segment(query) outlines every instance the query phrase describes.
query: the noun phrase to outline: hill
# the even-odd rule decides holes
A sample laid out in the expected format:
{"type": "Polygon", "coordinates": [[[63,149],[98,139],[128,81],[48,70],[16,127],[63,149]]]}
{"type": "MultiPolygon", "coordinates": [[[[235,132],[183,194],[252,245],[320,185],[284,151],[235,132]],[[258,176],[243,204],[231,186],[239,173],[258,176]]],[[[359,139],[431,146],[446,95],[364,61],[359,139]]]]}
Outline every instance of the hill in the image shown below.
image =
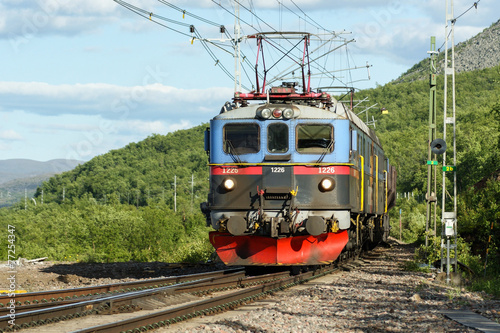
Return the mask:
{"type": "Polygon", "coordinates": [[[28,159],[10,159],[6,160],[0,160],[0,207],[9,206],[25,198],[25,192],[30,199],[35,192],[36,188],[56,174],[73,169],[84,161],[57,159],[51,160],[46,162],[42,162],[28,159]]]}
{"type": "Polygon", "coordinates": [[[0,185],[9,181],[16,179],[29,178],[44,175],[52,175],[67,171],[72,169],[83,162],[83,161],[61,159],[56,159],[44,162],[27,159],[9,159],[5,160],[0,160],[0,185]]]}
{"type": "MultiPolygon", "coordinates": [[[[8,208],[0,209],[0,227],[6,230],[8,225],[15,226],[16,255],[28,258],[48,256],[53,260],[77,260],[102,262],[117,261],[162,261],[169,262],[206,260],[213,250],[208,242],[204,217],[199,210],[199,201],[206,200],[208,184],[207,158],[203,143],[205,125],[164,135],[154,134],[141,141],[96,157],[72,170],[52,177],[38,188],[35,197],[37,204],[30,200],[25,208],[24,202],[8,208]],[[176,200],[174,205],[174,179],[177,175],[176,200]],[[42,189],[44,201],[41,206],[42,189]]],[[[7,247],[6,236],[0,243],[7,247]]]]}
{"type": "Polygon", "coordinates": [[[164,201],[174,209],[174,178],[177,177],[177,194],[180,201],[188,201],[191,210],[195,203],[189,203],[192,189],[192,194],[201,200],[205,199],[208,185],[207,157],[204,150],[203,133],[207,125],[201,125],[190,129],[178,131],[164,135],[154,134],[139,143],[131,143],[124,148],[118,149],[96,157],[70,171],[52,177],[37,189],[35,197],[40,197],[43,189],[45,202],[53,201],[60,203],[64,200],[70,200],[86,197],[91,197],[103,203],[113,200],[123,204],[132,204],[138,206],[147,206],[149,201],[164,201]],[[191,187],[192,176],[195,182],[191,187]]]}
{"type": "MultiPolygon", "coordinates": [[[[427,169],[426,165],[427,157],[429,90],[428,80],[417,80],[412,82],[390,83],[378,88],[362,91],[356,95],[358,99],[368,97],[371,104],[377,103],[388,110],[389,114],[383,115],[378,112],[369,113],[376,121],[376,131],[388,156],[398,172],[398,191],[403,192],[422,191],[426,185],[427,169]]],[[[467,72],[457,73],[456,78],[457,152],[457,175],[459,191],[464,190],[479,181],[485,176],[497,169],[500,164],[500,155],[497,144],[499,137],[498,125],[500,117],[494,110],[496,105],[500,103],[500,64],[495,67],[467,72]]],[[[437,97],[437,119],[438,137],[442,137],[443,119],[443,90],[443,77],[439,74],[437,97]]],[[[452,140],[449,133],[447,140],[452,140]]]]}
{"type": "MultiPolygon", "coordinates": [[[[457,73],[473,71],[496,67],[500,62],[500,19],[489,27],[485,29],[480,33],[464,42],[460,43],[455,46],[455,69],[457,73]]],[[[417,80],[427,80],[429,71],[429,59],[424,59],[412,67],[393,82],[394,83],[409,82],[417,80]]],[[[437,70],[438,74],[442,74],[444,69],[443,61],[444,57],[444,51],[438,50],[440,52],[438,56],[438,63],[441,64],[437,70]]]]}

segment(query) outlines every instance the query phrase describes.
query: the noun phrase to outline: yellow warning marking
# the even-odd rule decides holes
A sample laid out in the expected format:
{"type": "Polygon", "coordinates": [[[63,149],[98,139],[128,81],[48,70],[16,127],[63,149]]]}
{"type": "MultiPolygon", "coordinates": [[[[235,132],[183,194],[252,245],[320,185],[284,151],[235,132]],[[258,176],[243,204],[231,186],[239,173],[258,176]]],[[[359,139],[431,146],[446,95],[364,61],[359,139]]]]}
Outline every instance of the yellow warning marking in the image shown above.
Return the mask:
{"type": "Polygon", "coordinates": [[[15,291],[9,290],[0,290],[0,294],[4,294],[15,293],[17,294],[22,293],[27,293],[27,291],[25,290],[13,290],[15,291]]]}

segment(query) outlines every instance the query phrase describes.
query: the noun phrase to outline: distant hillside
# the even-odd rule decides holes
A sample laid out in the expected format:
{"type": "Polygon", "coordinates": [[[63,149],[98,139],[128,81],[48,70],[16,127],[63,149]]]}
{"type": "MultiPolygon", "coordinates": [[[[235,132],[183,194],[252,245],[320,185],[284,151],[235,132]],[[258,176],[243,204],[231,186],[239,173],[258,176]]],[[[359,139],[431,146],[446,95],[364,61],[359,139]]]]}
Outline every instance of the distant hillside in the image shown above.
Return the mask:
{"type": "Polygon", "coordinates": [[[57,159],[43,162],[27,159],[10,159],[8,160],[0,160],[0,207],[9,206],[24,199],[26,193],[29,199],[33,196],[38,186],[56,174],[66,171],[71,170],[84,161],[57,159]]]}
{"type": "MultiPolygon", "coordinates": [[[[480,33],[464,42],[457,44],[455,48],[455,69],[457,73],[478,70],[495,67],[500,63],[500,19],[489,27],[485,29],[480,33]]],[[[409,82],[417,80],[427,80],[429,72],[429,59],[426,58],[415,65],[397,79],[393,81],[394,83],[409,82]]],[[[438,56],[438,64],[439,62],[438,74],[442,74],[444,66],[443,64],[444,54],[443,50],[438,56]]]]}
{"type": "Polygon", "coordinates": [[[43,162],[27,159],[9,159],[5,160],[0,160],[0,185],[14,179],[35,177],[42,175],[52,175],[73,169],[75,167],[84,162],[82,161],[61,159],[56,159],[45,162],[43,162]]]}
{"type": "Polygon", "coordinates": [[[147,205],[149,200],[173,202],[173,189],[174,177],[177,177],[177,188],[178,202],[186,199],[190,205],[192,188],[194,192],[194,201],[205,200],[208,186],[208,171],[207,164],[208,160],[203,145],[203,133],[207,125],[201,125],[187,130],[181,130],[165,135],[154,134],[137,143],[131,143],[124,147],[96,157],[72,170],[51,178],[37,190],[36,197],[40,197],[42,188],[44,192],[44,201],[62,202],[64,194],[64,201],[89,195],[100,202],[117,202],[142,206],[147,205]],[[191,179],[192,175],[194,179],[194,184],[191,188],[191,179]]]}

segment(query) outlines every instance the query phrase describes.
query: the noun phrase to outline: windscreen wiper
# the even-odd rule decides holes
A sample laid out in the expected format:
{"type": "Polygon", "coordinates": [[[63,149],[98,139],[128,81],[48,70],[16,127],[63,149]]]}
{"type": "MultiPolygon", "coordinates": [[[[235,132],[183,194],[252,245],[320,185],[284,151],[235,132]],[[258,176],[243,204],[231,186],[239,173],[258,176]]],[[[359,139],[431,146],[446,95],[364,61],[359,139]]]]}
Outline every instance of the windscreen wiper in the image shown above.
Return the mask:
{"type": "Polygon", "coordinates": [[[236,149],[234,147],[231,141],[230,140],[226,140],[226,145],[230,146],[229,147],[229,153],[231,157],[235,163],[242,163],[242,162],[238,156],[233,153],[236,149]]]}
{"type": "Polygon", "coordinates": [[[326,148],[324,150],[319,158],[316,163],[318,164],[321,163],[326,155],[333,146],[334,144],[334,140],[330,140],[330,142],[326,148]]]}

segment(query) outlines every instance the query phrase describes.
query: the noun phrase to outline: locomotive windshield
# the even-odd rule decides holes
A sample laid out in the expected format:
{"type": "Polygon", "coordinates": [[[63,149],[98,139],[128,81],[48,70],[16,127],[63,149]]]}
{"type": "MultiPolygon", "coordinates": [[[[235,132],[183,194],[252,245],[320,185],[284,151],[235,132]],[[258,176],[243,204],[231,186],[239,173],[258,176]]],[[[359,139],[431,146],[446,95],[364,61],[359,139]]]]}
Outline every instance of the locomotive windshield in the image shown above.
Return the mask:
{"type": "Polygon", "coordinates": [[[268,151],[272,153],[284,153],[288,151],[288,125],[281,123],[276,123],[268,126],[268,151]]]}
{"type": "Polygon", "coordinates": [[[333,128],[331,125],[315,124],[304,124],[297,126],[297,151],[300,153],[314,153],[319,154],[332,152],[334,147],[333,134],[333,128]]]}
{"type": "Polygon", "coordinates": [[[231,154],[238,155],[245,154],[256,153],[260,151],[260,145],[259,126],[255,124],[229,124],[224,127],[224,152],[231,154]]]}

